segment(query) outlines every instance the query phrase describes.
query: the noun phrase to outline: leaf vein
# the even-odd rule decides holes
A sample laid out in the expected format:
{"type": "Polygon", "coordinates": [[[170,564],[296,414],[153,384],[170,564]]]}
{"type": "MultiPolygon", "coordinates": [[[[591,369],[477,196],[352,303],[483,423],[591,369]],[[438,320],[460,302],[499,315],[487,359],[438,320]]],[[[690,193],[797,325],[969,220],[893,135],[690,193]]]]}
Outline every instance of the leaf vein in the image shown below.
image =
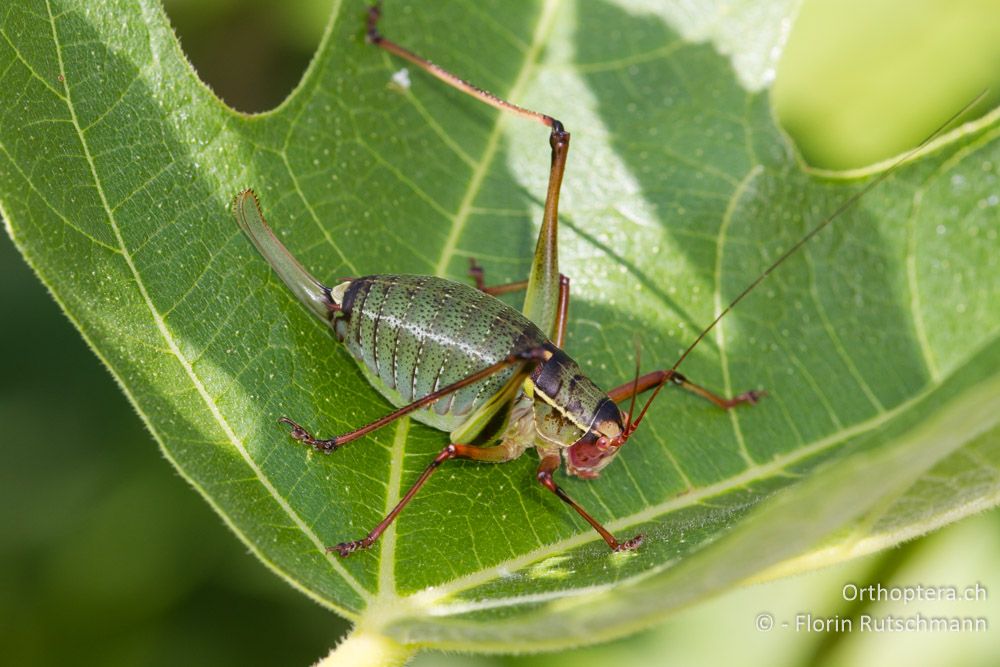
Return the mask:
{"type": "MultiPolygon", "coordinates": [[[[98,194],[123,257],[134,278],[136,286],[153,319],[154,324],[210,412],[226,436],[278,505],[292,520],[296,527],[322,551],[324,546],[310,528],[277,490],[269,479],[253,460],[249,453],[213,400],[201,380],[179,348],[165,322],[153,303],[142,278],[127,248],[116,218],[105,193],[86,139],[77,117],[74,104],[65,79],[65,69],[56,22],[51,9],[50,1],[46,0],[54,47],[66,90],[65,101],[87,162],[98,194]]],[[[327,561],[348,585],[363,599],[370,599],[370,593],[339,563],[327,556],[327,561]]]]}

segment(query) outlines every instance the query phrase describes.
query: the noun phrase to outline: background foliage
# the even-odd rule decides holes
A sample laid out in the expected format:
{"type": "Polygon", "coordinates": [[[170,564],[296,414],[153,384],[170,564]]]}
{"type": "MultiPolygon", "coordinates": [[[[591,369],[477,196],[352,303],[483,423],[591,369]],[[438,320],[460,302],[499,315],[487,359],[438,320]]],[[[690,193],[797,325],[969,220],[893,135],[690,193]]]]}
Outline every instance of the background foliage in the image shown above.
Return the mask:
{"type": "MultiPolygon", "coordinates": [[[[55,661],[60,651],[77,652],[80,646],[100,642],[100,655],[128,664],[154,658],[174,663],[185,651],[204,659],[215,654],[219,662],[238,661],[237,650],[258,658],[274,656],[276,662],[305,661],[329,646],[334,619],[290,593],[241,553],[241,548],[161,461],[127,409],[116,414],[108,406],[120,404],[116,390],[85,351],[75,362],[68,354],[83,347],[43,296],[35,305],[22,299],[41,292],[9,250],[1,266],[13,276],[4,282],[5,312],[17,312],[20,329],[4,327],[8,356],[2,407],[13,447],[4,447],[7,502],[3,504],[12,530],[6,531],[5,576],[10,577],[11,604],[2,610],[4,632],[11,631],[8,643],[36,662],[55,661]],[[167,502],[174,510],[169,521],[152,523],[143,519],[167,502]],[[91,380],[77,379],[72,369],[94,369],[91,380]],[[276,610],[277,598],[302,612],[276,610]],[[53,413],[58,414],[58,437],[51,437],[53,413]],[[63,336],[48,340],[42,332],[63,336]],[[220,628],[220,616],[232,622],[220,628]],[[234,598],[222,603],[227,590],[234,598]],[[172,616],[182,610],[192,615],[172,616]]],[[[901,47],[892,44],[881,47],[892,53],[901,47]]],[[[954,96],[940,106],[954,108],[954,96]]],[[[963,70],[962,64],[945,70],[963,70]]]]}

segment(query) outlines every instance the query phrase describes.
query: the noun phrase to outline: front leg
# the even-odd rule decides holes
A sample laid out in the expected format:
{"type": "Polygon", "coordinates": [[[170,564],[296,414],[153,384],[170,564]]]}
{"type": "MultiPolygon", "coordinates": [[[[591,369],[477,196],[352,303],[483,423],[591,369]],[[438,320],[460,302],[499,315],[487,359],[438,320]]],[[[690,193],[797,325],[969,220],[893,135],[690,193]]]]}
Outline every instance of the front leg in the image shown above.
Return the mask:
{"type": "Polygon", "coordinates": [[[644,538],[642,533],[624,541],[619,541],[605,528],[565,492],[553,479],[553,473],[559,468],[561,461],[560,454],[556,452],[549,454],[544,454],[537,470],[536,476],[538,481],[546,488],[570,506],[598,532],[612,550],[616,552],[631,550],[640,546],[644,538]]]}
{"type": "Polygon", "coordinates": [[[280,417],[279,422],[291,426],[291,436],[323,453],[329,453],[360,437],[387,425],[395,420],[483,379],[487,378],[512,365],[525,362],[534,363],[544,360],[547,350],[543,347],[531,347],[512,354],[489,366],[445,387],[432,392],[358,429],[327,439],[316,439],[306,429],[287,417],[280,417]]]}

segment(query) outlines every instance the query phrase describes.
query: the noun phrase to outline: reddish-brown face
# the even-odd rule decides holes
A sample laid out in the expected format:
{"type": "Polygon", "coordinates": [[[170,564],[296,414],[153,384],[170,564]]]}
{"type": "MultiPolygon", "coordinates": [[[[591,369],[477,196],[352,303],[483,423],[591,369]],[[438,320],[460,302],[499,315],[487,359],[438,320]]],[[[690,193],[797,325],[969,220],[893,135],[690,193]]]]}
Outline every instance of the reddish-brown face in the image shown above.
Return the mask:
{"type": "Polygon", "coordinates": [[[589,479],[598,477],[602,469],[609,464],[627,439],[623,425],[621,413],[615,407],[614,414],[601,415],[604,419],[596,421],[589,432],[563,452],[567,471],[571,475],[589,479]]]}

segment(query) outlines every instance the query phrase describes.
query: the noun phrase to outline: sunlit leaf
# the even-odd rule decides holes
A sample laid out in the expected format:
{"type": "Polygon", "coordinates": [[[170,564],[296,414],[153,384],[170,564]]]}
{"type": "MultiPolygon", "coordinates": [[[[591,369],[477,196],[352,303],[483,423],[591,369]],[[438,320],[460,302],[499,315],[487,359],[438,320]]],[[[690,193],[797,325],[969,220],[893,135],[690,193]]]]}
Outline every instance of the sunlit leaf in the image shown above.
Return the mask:
{"type": "MultiPolygon", "coordinates": [[[[647,533],[640,551],[613,556],[592,531],[533,480],[534,455],[500,466],[448,462],[375,549],[343,561],[322,547],[361,536],[381,518],[446,441],[445,435],[405,419],[326,458],[292,442],[276,420],[285,414],[327,436],[357,427],[389,409],[349,357],[283,287],[239,231],[228,210],[234,193],[252,185],[283,242],[322,280],[380,272],[436,273],[463,280],[470,256],[480,261],[492,283],[518,279],[527,273],[548,171],[545,128],[491,110],[413,70],[407,88],[392,77],[403,65],[364,42],[364,6],[354,1],[338,5],[320,51],[300,86],[278,110],[252,118],[224,108],[192,73],[160,8],[150,2],[13,1],[0,11],[0,206],[13,239],[95,351],[115,375],[169,458],[259,558],[316,601],[405,642],[495,650],[563,645],[620,634],[748,578],[801,569],[895,543],[997,502],[1000,488],[1000,285],[997,193],[1000,153],[996,112],[952,131],[886,181],[773,275],[707,338],[682,368],[691,379],[729,394],[759,386],[770,394],[759,406],[725,414],[689,396],[666,392],[630,444],[598,481],[567,480],[566,489],[618,534],[647,533]]],[[[562,202],[561,269],[573,279],[568,351],[605,388],[629,380],[638,335],[645,367],[669,366],[705,324],[759,272],[885,165],[857,174],[809,174],[773,121],[767,87],[793,9],[778,3],[756,12],[654,12],[623,2],[386,6],[385,32],[491,90],[561,118],[574,136],[562,202]]]]}

